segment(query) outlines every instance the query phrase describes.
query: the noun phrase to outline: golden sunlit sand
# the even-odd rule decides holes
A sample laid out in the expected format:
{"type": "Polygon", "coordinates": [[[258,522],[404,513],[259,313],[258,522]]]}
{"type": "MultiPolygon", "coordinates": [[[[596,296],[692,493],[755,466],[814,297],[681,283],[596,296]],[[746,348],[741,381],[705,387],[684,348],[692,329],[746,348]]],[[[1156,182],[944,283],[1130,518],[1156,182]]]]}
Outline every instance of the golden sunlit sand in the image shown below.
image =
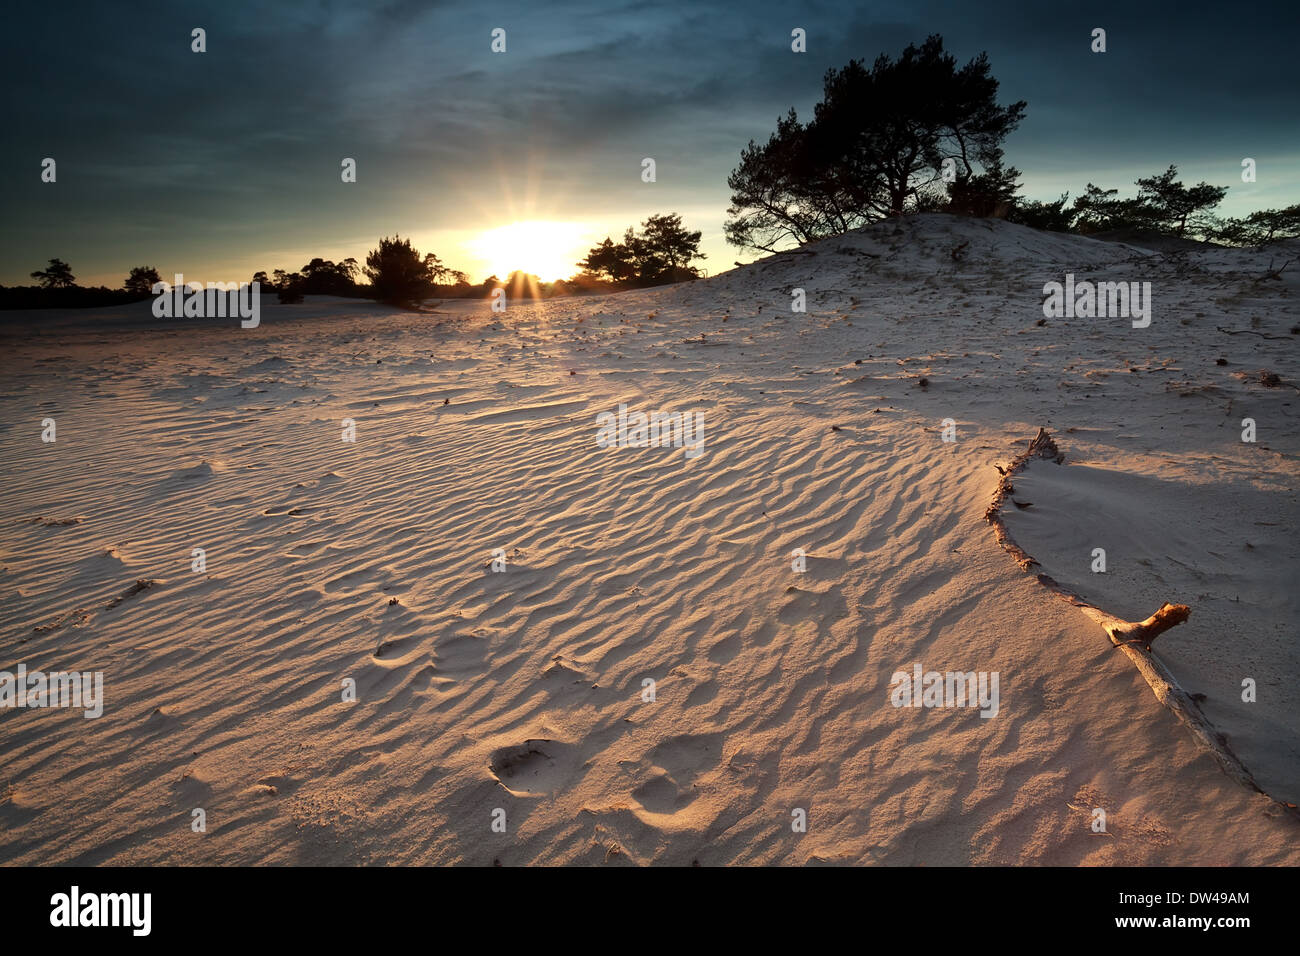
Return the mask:
{"type": "Polygon", "coordinates": [[[874,227],[702,281],[648,291],[523,303],[494,314],[485,300],[443,303],[437,316],[318,296],[296,307],[267,302],[261,326],[153,321],[147,305],[43,315],[34,333],[6,334],[0,415],[6,426],[3,640],[29,666],[103,670],[104,715],[16,709],[1,714],[0,859],[21,864],[479,863],[1298,864],[1294,821],[1223,774],[1092,622],[1019,571],[982,519],[1004,465],[1042,425],[1059,439],[1068,464],[1018,476],[1013,530],[1051,573],[1117,613],[1139,620],[1165,599],[1189,603],[1192,618],[1161,637],[1156,648],[1274,796],[1296,801],[1296,690],[1268,676],[1295,672],[1295,595],[1282,580],[1296,565],[1296,349],[1296,272],[1258,284],[1268,258],[1247,250],[1208,250],[1174,262],[1142,249],[981,220],[925,215],[874,227]],[[1149,329],[1122,318],[1042,319],[1043,284],[1066,274],[1128,281],[1138,263],[1156,291],[1149,329]],[[1000,674],[999,711],[894,707],[890,675],[915,667],[1000,674]],[[599,415],[699,413],[703,453],[671,443],[598,445],[599,415]],[[1242,676],[1261,679],[1259,703],[1240,703],[1242,676]],[[1095,546],[1108,548],[1108,575],[1088,572],[1095,546]],[[45,416],[58,419],[57,443],[37,440],[45,416]],[[1240,440],[1244,415],[1259,421],[1258,443],[1240,440]],[[790,311],[794,286],[807,290],[807,313],[790,311]],[[191,832],[194,809],[206,811],[207,832],[191,832]],[[1090,828],[1095,808],[1107,811],[1106,833],[1090,828]]]}

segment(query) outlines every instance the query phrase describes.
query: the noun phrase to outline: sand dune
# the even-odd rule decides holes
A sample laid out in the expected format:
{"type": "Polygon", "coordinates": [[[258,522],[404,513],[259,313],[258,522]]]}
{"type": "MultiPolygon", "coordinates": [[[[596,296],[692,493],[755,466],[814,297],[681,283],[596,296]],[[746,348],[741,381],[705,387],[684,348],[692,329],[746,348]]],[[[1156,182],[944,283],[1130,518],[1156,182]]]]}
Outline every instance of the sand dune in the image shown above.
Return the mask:
{"type": "Polygon", "coordinates": [[[1295,520],[1296,276],[1265,283],[1259,253],[1221,250],[1170,255],[986,221],[928,216],[888,223],[695,283],[644,292],[530,303],[497,315],[477,301],[440,316],[403,314],[336,299],[265,308],[261,328],[151,326],[129,311],[4,329],[0,665],[104,671],[104,715],[90,721],[74,710],[0,710],[0,861],[17,863],[1104,864],[1300,863],[1296,823],[1219,772],[1088,619],[1047,595],[1000,551],[982,518],[1002,463],[1042,424],[1061,439],[1071,465],[1026,476],[1016,532],[1062,581],[1073,574],[1116,614],[1145,616],[1162,600],[1186,599],[1194,616],[1156,645],[1261,779],[1296,800],[1295,520]],[[1120,318],[1042,319],[1043,285],[1066,274],[1153,283],[1151,327],[1120,318]],[[894,708],[890,675],[913,668],[1000,673],[1000,710],[894,708]],[[597,447],[598,414],[628,409],[703,414],[703,453],[680,447],[597,447]],[[1260,703],[1237,704],[1241,675],[1259,677],[1260,703]],[[1091,547],[1108,547],[1109,574],[1088,572],[1091,547]],[[1242,416],[1258,420],[1258,443],[1240,441],[1242,416]],[[808,313],[791,313],[793,287],[807,290],[808,313]],[[41,443],[42,418],[57,419],[57,442],[41,443]],[[207,811],[207,833],[191,831],[193,809],[207,811]],[[1107,833],[1090,829],[1096,807],[1107,810],[1107,833]],[[794,810],[807,812],[807,833],[792,832],[794,810]],[[1287,336],[1224,335],[1216,326],[1287,336]]]}

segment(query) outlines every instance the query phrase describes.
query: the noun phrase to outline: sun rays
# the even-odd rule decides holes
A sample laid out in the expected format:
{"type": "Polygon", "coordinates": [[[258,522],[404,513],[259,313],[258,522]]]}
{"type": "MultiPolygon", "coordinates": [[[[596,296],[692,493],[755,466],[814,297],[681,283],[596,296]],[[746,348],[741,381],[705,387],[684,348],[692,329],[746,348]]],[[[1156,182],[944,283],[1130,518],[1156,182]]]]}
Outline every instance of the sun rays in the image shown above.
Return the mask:
{"type": "Polygon", "coordinates": [[[467,251],[481,263],[483,272],[493,274],[503,279],[516,270],[536,276],[544,282],[567,278],[578,270],[577,263],[587,251],[584,238],[589,230],[579,223],[544,220],[519,220],[486,231],[465,243],[467,251]]]}

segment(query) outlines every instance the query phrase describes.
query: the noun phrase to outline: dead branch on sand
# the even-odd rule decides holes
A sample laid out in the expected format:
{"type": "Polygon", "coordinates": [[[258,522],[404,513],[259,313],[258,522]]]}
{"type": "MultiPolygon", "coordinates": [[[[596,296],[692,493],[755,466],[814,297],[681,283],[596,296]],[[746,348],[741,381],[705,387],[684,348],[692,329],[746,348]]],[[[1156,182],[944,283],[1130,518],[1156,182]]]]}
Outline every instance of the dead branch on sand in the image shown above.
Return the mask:
{"type": "Polygon", "coordinates": [[[1290,340],[1292,336],[1272,335],[1252,330],[1230,330],[1216,325],[1216,330],[1229,335],[1252,334],[1267,339],[1286,340],[1290,340]]]}
{"type": "MultiPolygon", "coordinates": [[[[1224,735],[1214,728],[1195,701],[1179,684],[1163,663],[1151,653],[1151,643],[1163,632],[1187,620],[1190,614],[1189,606],[1166,603],[1141,623],[1124,621],[1085,601],[1043,572],[1035,576],[1040,584],[1078,609],[1102,627],[1112,643],[1132,661],[1148,684],[1159,702],[1169,709],[1187,727],[1199,744],[1211,753],[1227,775],[1251,790],[1265,793],[1229,746],[1224,735]]],[[[1005,469],[999,468],[1001,475],[996,491],[984,519],[993,526],[997,542],[1029,574],[1039,563],[1019,546],[1010,535],[1002,518],[1001,509],[1014,490],[1012,479],[1037,457],[1063,464],[1064,457],[1047,431],[1041,427],[1034,439],[1005,469]]],[[[1290,815],[1300,820],[1300,809],[1291,804],[1273,800],[1290,815]]]]}
{"type": "Polygon", "coordinates": [[[1289,258],[1276,271],[1272,267],[1272,260],[1270,260],[1269,271],[1263,275],[1254,279],[1253,282],[1260,282],[1268,280],[1280,280],[1282,271],[1295,260],[1289,258]]]}

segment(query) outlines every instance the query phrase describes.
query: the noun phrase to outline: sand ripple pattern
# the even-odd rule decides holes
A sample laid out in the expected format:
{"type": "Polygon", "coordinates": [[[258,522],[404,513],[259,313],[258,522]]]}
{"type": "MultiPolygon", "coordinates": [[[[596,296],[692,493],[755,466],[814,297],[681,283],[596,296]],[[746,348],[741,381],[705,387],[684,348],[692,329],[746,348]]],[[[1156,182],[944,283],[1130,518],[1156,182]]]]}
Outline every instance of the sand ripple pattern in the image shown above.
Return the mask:
{"type": "MultiPolygon", "coordinates": [[[[1001,277],[970,288],[996,325],[958,329],[900,317],[931,309],[928,290],[859,308],[876,287],[857,271],[891,267],[846,254],[844,270],[810,283],[810,315],[788,313],[791,260],[683,288],[440,318],[323,312],[259,329],[59,336],[16,341],[0,385],[3,434],[2,666],[103,669],[107,711],[96,721],[68,711],[0,711],[0,861],[21,863],[856,864],[1298,862],[1284,828],[1215,771],[1084,618],[1044,596],[998,552],[980,519],[1005,450],[1057,399],[994,388],[994,368],[1030,361],[1012,330],[1032,327],[1040,296],[1001,277]],[[927,668],[1001,672],[1002,712],[894,709],[887,699],[892,671],[927,668]],[[596,447],[596,415],[622,402],[636,409],[703,412],[706,451],[596,447]],[[942,361],[982,347],[963,385],[942,361]],[[1114,808],[1107,838],[1089,832],[1090,807],[1114,808]],[[38,421],[57,417],[58,443],[40,444],[38,421]],[[959,444],[940,442],[940,419],[958,420],[959,444]],[[207,810],[208,833],[190,832],[194,807],[207,810]],[[794,809],[808,812],[809,833],[791,832],[794,809]],[[206,549],[207,573],[191,571],[192,548],[206,549]],[[355,419],[357,442],[340,441],[342,418],[355,419]],[[136,579],[154,585],[108,607],[136,579]],[[343,679],[355,680],[358,701],[341,702],[343,679]],[[494,548],[506,552],[507,571],[490,570],[494,548]],[[495,809],[505,810],[507,833],[490,829],[495,809]],[[792,571],[793,549],[806,553],[806,574],[792,571]],[[927,392],[914,384],[921,368],[937,381],[927,392]]],[[[1132,252],[1103,249],[1113,267],[1132,252]]]]}

